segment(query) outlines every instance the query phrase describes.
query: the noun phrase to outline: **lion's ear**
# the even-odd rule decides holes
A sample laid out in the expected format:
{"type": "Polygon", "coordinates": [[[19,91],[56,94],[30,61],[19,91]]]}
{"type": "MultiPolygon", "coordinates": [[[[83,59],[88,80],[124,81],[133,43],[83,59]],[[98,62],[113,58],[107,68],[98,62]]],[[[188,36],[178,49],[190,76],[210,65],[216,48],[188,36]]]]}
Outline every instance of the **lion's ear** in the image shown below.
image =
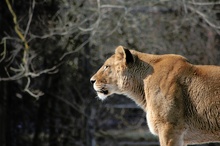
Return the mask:
{"type": "Polygon", "coordinates": [[[127,63],[125,64],[129,64],[134,62],[134,60],[133,56],[130,51],[122,46],[118,46],[115,51],[116,57],[118,57],[118,59],[121,59],[127,63]]]}

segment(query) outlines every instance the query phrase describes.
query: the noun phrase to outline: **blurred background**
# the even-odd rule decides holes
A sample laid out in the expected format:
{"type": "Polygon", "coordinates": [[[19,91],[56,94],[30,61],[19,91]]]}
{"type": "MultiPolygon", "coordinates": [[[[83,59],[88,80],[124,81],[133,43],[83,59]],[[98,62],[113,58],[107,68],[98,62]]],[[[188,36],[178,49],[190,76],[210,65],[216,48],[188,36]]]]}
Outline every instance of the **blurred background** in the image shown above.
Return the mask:
{"type": "MultiPolygon", "coordinates": [[[[94,0],[0,0],[0,122],[0,146],[155,146],[159,145],[157,137],[150,134],[147,126],[144,112],[126,97],[114,95],[103,101],[98,100],[89,80],[92,75],[113,52],[118,45],[122,45],[130,49],[135,49],[139,51],[156,54],[173,53],[185,56],[191,62],[195,64],[220,64],[220,1],[215,0],[94,0]]],[[[209,146],[219,146],[219,144],[209,144],[209,146]]]]}

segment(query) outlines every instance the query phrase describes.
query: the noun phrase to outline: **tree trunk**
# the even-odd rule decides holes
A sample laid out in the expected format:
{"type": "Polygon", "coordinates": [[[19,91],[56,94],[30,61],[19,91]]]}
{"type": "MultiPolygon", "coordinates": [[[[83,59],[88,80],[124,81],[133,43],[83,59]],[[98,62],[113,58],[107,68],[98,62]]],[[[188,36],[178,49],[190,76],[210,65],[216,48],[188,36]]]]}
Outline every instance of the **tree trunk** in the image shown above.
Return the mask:
{"type": "Polygon", "coordinates": [[[42,139],[40,137],[41,131],[42,133],[44,129],[43,128],[45,124],[44,120],[45,121],[46,120],[45,117],[46,119],[45,112],[46,112],[45,109],[46,109],[48,100],[47,97],[44,96],[39,99],[40,104],[38,112],[38,117],[36,123],[35,132],[33,140],[33,146],[41,146],[42,144],[42,139]]]}
{"type": "Polygon", "coordinates": [[[2,98],[0,98],[0,142],[1,146],[6,146],[6,128],[5,130],[6,124],[6,102],[7,96],[6,83],[2,82],[4,83],[1,83],[0,88],[0,93],[2,96],[2,98]]]}

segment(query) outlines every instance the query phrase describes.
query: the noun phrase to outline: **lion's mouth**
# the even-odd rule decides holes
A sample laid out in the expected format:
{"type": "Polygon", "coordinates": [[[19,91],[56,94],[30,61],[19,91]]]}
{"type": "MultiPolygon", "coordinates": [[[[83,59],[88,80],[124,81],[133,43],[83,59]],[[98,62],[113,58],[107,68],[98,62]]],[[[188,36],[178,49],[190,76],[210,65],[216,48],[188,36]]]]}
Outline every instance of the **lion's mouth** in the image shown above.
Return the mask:
{"type": "Polygon", "coordinates": [[[96,92],[103,93],[105,95],[107,95],[109,93],[108,90],[102,89],[96,92]]]}

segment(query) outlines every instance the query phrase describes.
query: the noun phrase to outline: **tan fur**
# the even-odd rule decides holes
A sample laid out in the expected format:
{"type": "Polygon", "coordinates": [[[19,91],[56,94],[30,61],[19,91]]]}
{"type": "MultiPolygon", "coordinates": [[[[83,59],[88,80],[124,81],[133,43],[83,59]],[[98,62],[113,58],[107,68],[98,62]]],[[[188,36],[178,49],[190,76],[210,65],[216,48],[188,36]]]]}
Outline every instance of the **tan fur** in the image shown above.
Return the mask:
{"type": "Polygon", "coordinates": [[[154,134],[159,136],[161,146],[184,146],[188,144],[196,144],[214,142],[220,142],[220,67],[216,66],[191,65],[184,57],[177,55],[153,55],[125,49],[121,46],[116,48],[115,54],[111,56],[91,79],[91,81],[100,98],[104,99],[113,93],[126,95],[135,101],[139,105],[140,105],[147,114],[147,120],[150,131],[154,134]]]}

